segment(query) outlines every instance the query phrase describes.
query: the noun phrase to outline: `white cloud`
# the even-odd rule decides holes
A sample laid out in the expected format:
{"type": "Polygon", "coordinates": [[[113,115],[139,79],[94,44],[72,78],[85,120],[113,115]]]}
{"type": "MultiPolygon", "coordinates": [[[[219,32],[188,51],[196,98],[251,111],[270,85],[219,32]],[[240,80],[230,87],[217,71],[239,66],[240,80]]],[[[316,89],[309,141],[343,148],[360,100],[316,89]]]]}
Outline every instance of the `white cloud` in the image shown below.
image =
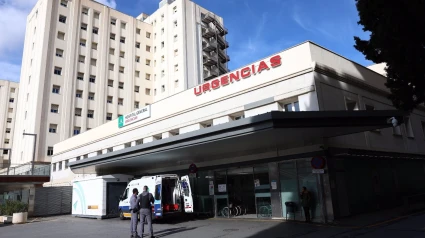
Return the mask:
{"type": "Polygon", "coordinates": [[[17,82],[19,82],[20,75],[20,71],[21,67],[20,65],[13,64],[6,62],[0,61],[0,79],[5,79],[17,82]]]}
{"type": "Polygon", "coordinates": [[[115,9],[117,4],[116,5],[116,1],[114,0],[94,0],[96,1],[110,7],[115,9]]]}

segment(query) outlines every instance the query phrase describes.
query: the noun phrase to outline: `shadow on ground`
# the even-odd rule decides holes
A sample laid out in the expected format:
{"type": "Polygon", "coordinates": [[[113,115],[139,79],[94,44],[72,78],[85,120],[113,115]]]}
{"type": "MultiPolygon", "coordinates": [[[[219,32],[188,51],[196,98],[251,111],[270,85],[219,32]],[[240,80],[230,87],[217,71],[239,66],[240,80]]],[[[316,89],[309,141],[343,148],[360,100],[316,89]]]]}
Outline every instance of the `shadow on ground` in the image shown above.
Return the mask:
{"type": "Polygon", "coordinates": [[[174,234],[187,231],[196,229],[198,227],[189,227],[191,228],[183,227],[180,227],[176,228],[171,228],[163,230],[157,231],[155,231],[155,237],[165,237],[174,234]]]}

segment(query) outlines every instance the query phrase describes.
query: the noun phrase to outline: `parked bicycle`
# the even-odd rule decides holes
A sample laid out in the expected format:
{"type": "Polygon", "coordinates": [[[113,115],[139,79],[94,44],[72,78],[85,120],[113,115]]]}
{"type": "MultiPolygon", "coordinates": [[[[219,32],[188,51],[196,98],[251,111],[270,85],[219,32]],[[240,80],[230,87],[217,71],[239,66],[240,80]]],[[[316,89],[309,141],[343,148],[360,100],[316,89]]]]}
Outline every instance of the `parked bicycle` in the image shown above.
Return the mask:
{"type": "Polygon", "coordinates": [[[264,205],[259,207],[259,215],[262,217],[272,217],[272,210],[271,205],[264,205]]]}

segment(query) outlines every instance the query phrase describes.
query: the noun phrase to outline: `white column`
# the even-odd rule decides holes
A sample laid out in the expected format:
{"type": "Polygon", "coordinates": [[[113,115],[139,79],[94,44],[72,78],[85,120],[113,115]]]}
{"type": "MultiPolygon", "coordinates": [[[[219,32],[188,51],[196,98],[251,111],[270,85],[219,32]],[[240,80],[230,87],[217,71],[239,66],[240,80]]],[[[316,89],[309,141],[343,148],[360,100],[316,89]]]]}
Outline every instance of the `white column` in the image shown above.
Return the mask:
{"type": "Polygon", "coordinates": [[[185,127],[180,129],[180,134],[182,134],[198,130],[202,128],[201,124],[197,123],[198,124],[195,124],[188,126],[185,127]]]}
{"type": "Polygon", "coordinates": [[[232,120],[230,116],[223,116],[225,117],[221,117],[219,118],[213,119],[213,125],[217,125],[229,122],[232,120]]]}
{"type": "Polygon", "coordinates": [[[248,110],[246,110],[244,114],[245,118],[254,116],[266,113],[273,111],[282,111],[282,107],[279,103],[275,102],[270,104],[265,105],[255,108],[248,110]]]}

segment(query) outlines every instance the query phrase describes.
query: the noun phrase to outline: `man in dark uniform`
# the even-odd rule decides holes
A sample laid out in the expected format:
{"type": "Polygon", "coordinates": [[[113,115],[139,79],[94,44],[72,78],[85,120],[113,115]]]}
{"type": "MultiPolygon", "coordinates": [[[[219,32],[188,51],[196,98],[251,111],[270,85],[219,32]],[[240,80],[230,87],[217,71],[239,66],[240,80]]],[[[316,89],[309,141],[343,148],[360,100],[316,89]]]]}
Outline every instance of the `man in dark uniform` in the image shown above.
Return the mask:
{"type": "Polygon", "coordinates": [[[306,220],[306,222],[311,222],[310,211],[311,199],[311,195],[309,191],[308,191],[306,187],[303,187],[300,196],[301,200],[301,204],[303,208],[306,220]]]}
{"type": "Polygon", "coordinates": [[[140,219],[141,231],[140,235],[143,236],[144,230],[144,224],[145,218],[147,223],[150,230],[150,237],[153,238],[152,215],[152,209],[151,207],[154,203],[154,199],[152,194],[148,192],[148,188],[149,187],[145,186],[143,187],[143,191],[138,197],[138,201],[137,199],[140,209],[140,219]]]}
{"type": "Polygon", "coordinates": [[[138,189],[134,187],[133,192],[133,193],[130,199],[130,203],[131,221],[131,237],[137,238],[137,226],[139,209],[138,202],[137,203],[138,198],[137,197],[138,193],[138,189]]]}

